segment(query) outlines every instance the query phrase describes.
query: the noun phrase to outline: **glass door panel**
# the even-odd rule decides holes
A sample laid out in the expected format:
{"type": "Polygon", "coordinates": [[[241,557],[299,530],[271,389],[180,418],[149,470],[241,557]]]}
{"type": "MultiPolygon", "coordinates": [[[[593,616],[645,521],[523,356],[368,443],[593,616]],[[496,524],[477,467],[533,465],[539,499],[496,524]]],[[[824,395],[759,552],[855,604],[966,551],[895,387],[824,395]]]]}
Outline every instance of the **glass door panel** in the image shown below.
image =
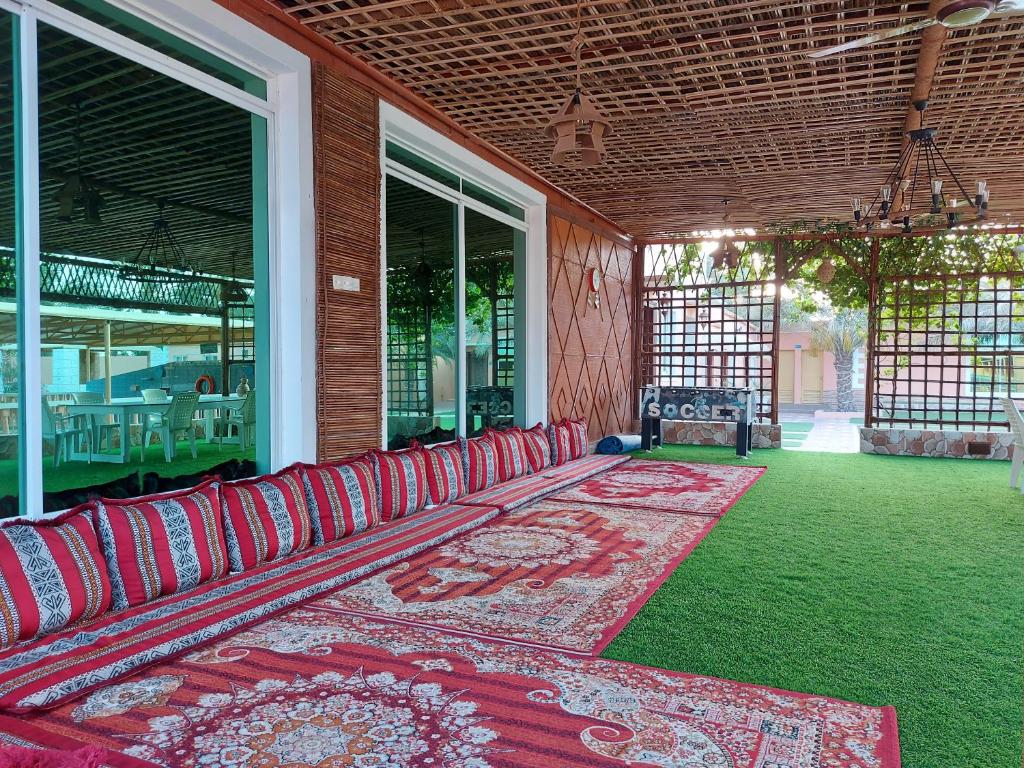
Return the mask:
{"type": "Polygon", "coordinates": [[[465,287],[466,347],[465,352],[467,433],[471,436],[481,434],[486,427],[502,428],[514,425],[521,400],[516,391],[522,387],[517,377],[517,331],[516,280],[524,252],[525,240],[522,232],[467,207],[465,211],[465,287]]]}
{"type": "Polygon", "coordinates": [[[19,352],[18,317],[19,313],[18,266],[17,196],[21,194],[21,186],[18,181],[15,154],[15,126],[19,117],[15,102],[16,94],[15,42],[17,31],[15,17],[0,10],[0,80],[4,84],[0,89],[0,148],[0,518],[14,516],[19,513],[19,494],[21,443],[20,407],[21,367],[19,352]]]}
{"type": "Polygon", "coordinates": [[[211,469],[230,477],[256,473],[257,444],[266,460],[269,404],[263,400],[262,357],[268,353],[264,312],[267,259],[266,120],[57,29],[39,24],[39,82],[41,351],[42,393],[29,393],[42,412],[44,511],[65,508],[76,494],[132,495],[141,489],[131,481],[140,465],[145,473],[143,491],[186,486],[211,469]]]}
{"type": "Polygon", "coordinates": [[[388,176],[386,182],[387,355],[386,387],[387,397],[387,445],[392,448],[406,448],[413,439],[425,444],[454,439],[457,432],[458,337],[456,319],[457,205],[393,176],[388,176]]]}

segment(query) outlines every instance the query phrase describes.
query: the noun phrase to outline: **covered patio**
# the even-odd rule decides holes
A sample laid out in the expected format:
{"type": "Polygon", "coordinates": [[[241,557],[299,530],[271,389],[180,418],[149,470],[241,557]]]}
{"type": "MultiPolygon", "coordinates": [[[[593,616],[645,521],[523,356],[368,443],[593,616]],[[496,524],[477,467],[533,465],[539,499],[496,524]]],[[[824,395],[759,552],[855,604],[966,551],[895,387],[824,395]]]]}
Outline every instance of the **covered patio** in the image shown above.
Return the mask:
{"type": "Polygon", "coordinates": [[[0,760],[50,753],[77,766],[445,766],[449,768],[939,768],[1004,768],[1022,763],[1024,614],[1024,0],[642,2],[469,0],[0,0],[0,151],[0,438],[0,518],[0,591],[0,760]]]}

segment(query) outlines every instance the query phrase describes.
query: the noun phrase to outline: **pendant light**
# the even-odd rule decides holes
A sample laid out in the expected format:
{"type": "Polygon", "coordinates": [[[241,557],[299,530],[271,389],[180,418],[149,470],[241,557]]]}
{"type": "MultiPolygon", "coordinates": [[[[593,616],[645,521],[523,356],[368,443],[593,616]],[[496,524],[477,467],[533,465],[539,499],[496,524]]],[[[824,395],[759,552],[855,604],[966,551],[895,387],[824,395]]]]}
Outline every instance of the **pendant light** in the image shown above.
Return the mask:
{"type": "Polygon", "coordinates": [[[603,139],[610,134],[610,123],[597,110],[588,96],[583,92],[581,84],[581,56],[585,41],[582,31],[581,2],[577,2],[576,15],[577,32],[570,46],[575,60],[575,90],[564,102],[558,111],[550,120],[545,130],[546,136],[555,140],[551,158],[552,162],[562,166],[579,168],[597,165],[602,161],[605,151],[603,139]]]}

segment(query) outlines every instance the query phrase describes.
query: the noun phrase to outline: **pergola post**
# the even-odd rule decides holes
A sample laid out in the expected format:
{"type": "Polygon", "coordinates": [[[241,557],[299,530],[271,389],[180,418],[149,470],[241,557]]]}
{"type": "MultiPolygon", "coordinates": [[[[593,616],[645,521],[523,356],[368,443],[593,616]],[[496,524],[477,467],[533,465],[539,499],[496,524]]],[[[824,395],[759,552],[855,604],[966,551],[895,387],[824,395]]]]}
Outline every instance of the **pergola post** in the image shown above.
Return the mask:
{"type": "Polygon", "coordinates": [[[880,249],[880,240],[877,236],[871,239],[871,248],[868,272],[869,291],[867,340],[866,345],[865,376],[864,427],[872,427],[873,403],[875,391],[875,348],[876,320],[878,293],[878,269],[880,249]]]}
{"type": "Polygon", "coordinates": [[[112,360],[111,337],[111,323],[108,319],[104,324],[104,334],[105,366],[104,375],[105,379],[104,386],[104,398],[107,403],[111,403],[112,393],[112,360]]]}

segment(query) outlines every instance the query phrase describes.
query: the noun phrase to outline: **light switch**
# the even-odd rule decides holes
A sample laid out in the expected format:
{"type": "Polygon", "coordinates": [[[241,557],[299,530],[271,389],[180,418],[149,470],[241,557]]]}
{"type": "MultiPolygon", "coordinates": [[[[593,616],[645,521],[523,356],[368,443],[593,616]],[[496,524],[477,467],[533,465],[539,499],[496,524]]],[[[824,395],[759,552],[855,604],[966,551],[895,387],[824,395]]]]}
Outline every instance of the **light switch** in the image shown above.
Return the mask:
{"type": "Polygon", "coordinates": [[[358,292],[360,289],[360,280],[354,277],[341,275],[333,275],[333,288],[336,290],[343,291],[358,292]]]}

